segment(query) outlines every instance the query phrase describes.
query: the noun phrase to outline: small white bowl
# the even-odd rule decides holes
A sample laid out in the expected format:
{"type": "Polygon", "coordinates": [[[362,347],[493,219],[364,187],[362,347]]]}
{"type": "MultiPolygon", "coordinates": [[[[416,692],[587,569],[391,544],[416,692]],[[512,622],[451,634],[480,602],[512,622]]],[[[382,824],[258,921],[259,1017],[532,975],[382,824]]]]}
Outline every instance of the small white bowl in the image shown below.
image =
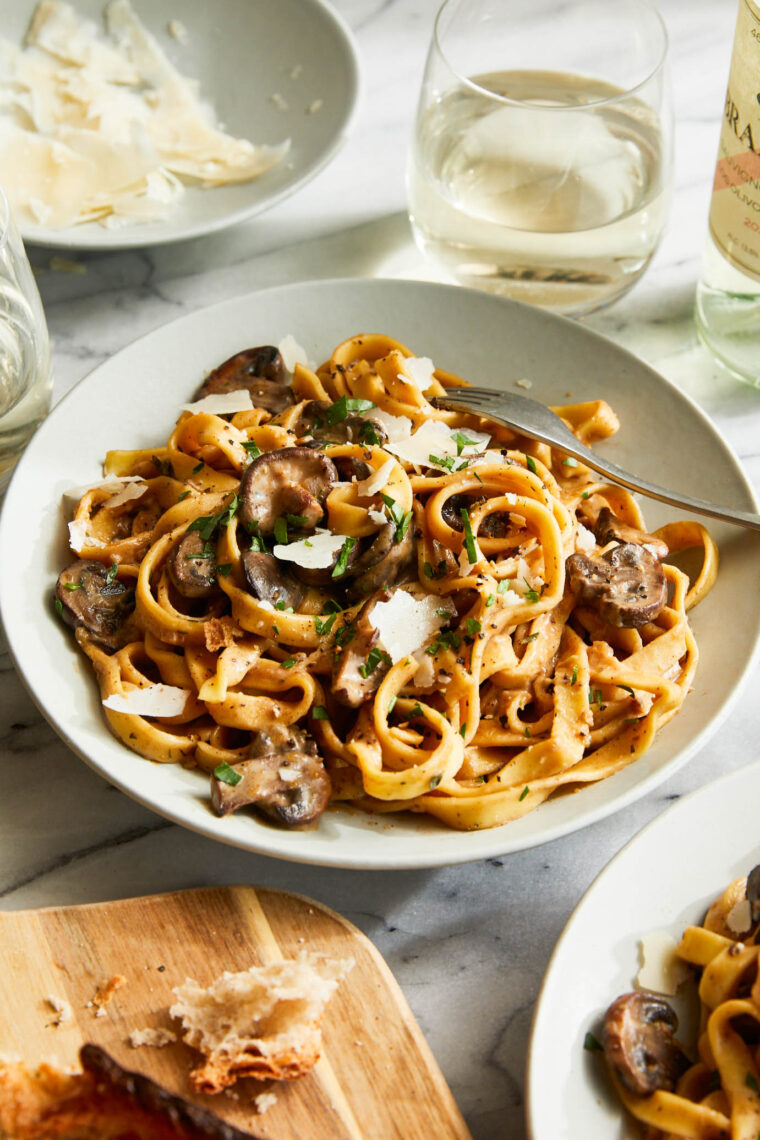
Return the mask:
{"type": "MultiPolygon", "coordinates": [[[[253,181],[206,190],[190,187],[166,220],[107,229],[95,222],[56,230],[34,225],[20,225],[25,242],[67,249],[90,250],[124,249],[174,242],[211,233],[267,210],[310,180],[326,165],[349,135],[356,114],[359,90],[359,63],[356,45],[344,20],[323,0],[131,0],[134,10],[184,76],[199,80],[201,97],[211,103],[226,131],[259,144],[276,144],[289,137],[292,145],[284,160],[253,181]],[[179,21],[188,32],[184,43],[169,32],[170,22],[179,21]]],[[[37,0],[2,0],[2,37],[21,44],[37,0]]],[[[75,0],[76,11],[100,24],[106,0],[75,0]]]]}

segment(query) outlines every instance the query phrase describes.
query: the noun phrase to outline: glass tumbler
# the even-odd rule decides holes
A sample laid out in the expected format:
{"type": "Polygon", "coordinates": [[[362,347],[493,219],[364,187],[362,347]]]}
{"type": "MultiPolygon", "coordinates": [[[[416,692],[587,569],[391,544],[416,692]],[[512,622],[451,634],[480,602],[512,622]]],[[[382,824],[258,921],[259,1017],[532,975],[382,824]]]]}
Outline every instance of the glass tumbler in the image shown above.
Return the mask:
{"type": "Polygon", "coordinates": [[[40,298],[22,242],[14,225],[6,198],[0,189],[0,494],[4,490],[18,457],[49,409],[52,386],[48,332],[40,298]]]}
{"type": "Polygon", "coordinates": [[[650,262],[666,224],[672,174],[672,108],[666,64],[667,34],[660,14],[645,0],[585,0],[571,5],[539,0],[446,0],[437,16],[424,74],[409,160],[407,183],[410,219],[417,243],[445,272],[463,284],[579,317],[611,302],[633,286],[650,262]]]}

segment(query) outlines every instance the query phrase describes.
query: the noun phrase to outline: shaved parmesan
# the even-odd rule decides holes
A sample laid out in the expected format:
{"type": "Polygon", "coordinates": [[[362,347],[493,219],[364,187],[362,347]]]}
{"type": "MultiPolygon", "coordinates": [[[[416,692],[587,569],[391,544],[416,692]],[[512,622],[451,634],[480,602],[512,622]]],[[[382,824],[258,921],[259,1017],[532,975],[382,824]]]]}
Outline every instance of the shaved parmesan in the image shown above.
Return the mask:
{"type": "Polygon", "coordinates": [[[430,457],[458,459],[462,462],[485,448],[490,440],[490,435],[470,430],[450,429],[443,421],[431,420],[425,422],[409,437],[387,442],[386,449],[412,465],[429,467],[433,464],[430,457]],[[462,445],[462,436],[469,441],[462,445]]]}
{"type": "MultiPolygon", "coordinates": [[[[470,465],[494,464],[503,465],[507,464],[511,461],[501,451],[490,449],[478,453],[470,462],[470,465]]],[[[469,438],[473,434],[468,429],[464,432],[469,438]]]]}
{"type": "Polygon", "coordinates": [[[83,18],[65,0],[40,0],[33,15],[24,50],[0,41],[0,179],[14,209],[25,219],[54,229],[95,220],[109,229],[133,221],[146,222],[164,219],[185,190],[177,175],[206,187],[251,180],[283,158],[290,143],[263,147],[227,134],[218,127],[213,109],[200,98],[197,83],[181,75],[138,19],[127,0],[110,0],[105,13],[110,40],[100,35],[94,22],[83,18]]]}
{"type": "Polygon", "coordinates": [[[499,597],[503,604],[512,605],[520,605],[524,603],[524,598],[513,590],[509,589],[499,595],[499,597]]]}
{"type": "Polygon", "coordinates": [[[459,563],[460,573],[464,576],[469,576],[474,572],[474,568],[480,563],[484,561],[485,557],[476,539],[474,539],[474,546],[476,558],[475,562],[470,562],[467,546],[463,546],[459,556],[459,563]]]}
{"type": "Polygon", "coordinates": [[[409,357],[404,359],[402,366],[403,371],[398,374],[398,378],[413,385],[423,392],[430,388],[435,380],[433,360],[426,357],[409,357]]]}
{"type": "Polygon", "coordinates": [[[103,706],[117,712],[133,715],[155,717],[174,717],[182,713],[191,694],[189,690],[159,683],[148,687],[132,689],[121,694],[112,694],[102,701],[103,706]]]}
{"type": "Polygon", "coordinates": [[[308,538],[303,539],[284,545],[275,545],[273,549],[274,556],[280,560],[292,562],[305,568],[314,569],[322,569],[331,566],[335,557],[343,546],[346,540],[346,535],[335,535],[326,530],[317,530],[308,538]]]}
{"type": "Polygon", "coordinates": [[[374,509],[369,509],[367,513],[370,520],[377,525],[384,525],[389,521],[385,512],[374,509]]]}
{"type": "Polygon", "coordinates": [[[376,494],[386,486],[396,462],[390,459],[385,462],[366,479],[356,484],[356,490],[359,495],[366,496],[371,496],[376,494]]]}
{"type": "Polygon", "coordinates": [[[145,494],[148,489],[147,483],[142,482],[139,486],[132,483],[125,486],[103,503],[103,509],[113,509],[140,498],[145,494]]]}
{"type": "Polygon", "coordinates": [[[596,548],[596,540],[594,534],[582,524],[578,524],[575,546],[576,550],[586,554],[591,554],[596,548]]]}
{"type": "Polygon", "coordinates": [[[366,418],[370,419],[381,426],[384,430],[390,442],[396,442],[407,438],[411,435],[412,427],[412,420],[405,416],[396,416],[379,408],[374,408],[366,418]]]}
{"type": "Polygon", "coordinates": [[[402,589],[396,589],[388,601],[375,603],[370,612],[368,620],[378,633],[380,642],[395,663],[427,644],[456,611],[452,601],[431,594],[419,599],[402,589]]]}
{"type": "Polygon", "coordinates": [[[674,995],[681,984],[691,976],[690,968],[676,953],[678,942],[666,931],[655,931],[642,938],[640,944],[642,965],[636,980],[637,988],[667,995],[674,995]]]}
{"type": "Polygon", "coordinates": [[[726,917],[726,924],[733,933],[741,935],[749,932],[752,926],[751,907],[749,900],[746,898],[742,898],[731,908],[726,917]]]}
{"type": "Polygon", "coordinates": [[[292,374],[297,363],[310,369],[312,366],[302,345],[296,340],[292,334],[287,334],[281,341],[278,346],[278,350],[282,356],[285,366],[292,374]]]}
{"type": "Polygon", "coordinates": [[[88,534],[85,523],[78,521],[73,521],[68,524],[69,534],[69,544],[71,549],[77,553],[81,553],[83,547],[88,546],[102,547],[104,543],[88,534]]]}
{"type": "Polygon", "coordinates": [[[141,476],[128,476],[120,477],[111,475],[96,483],[69,488],[63,491],[62,496],[64,502],[72,502],[77,503],[87,493],[94,490],[101,490],[116,492],[120,491],[126,484],[135,483],[145,483],[141,476]]]}
{"type": "Polygon", "coordinates": [[[213,393],[193,403],[182,404],[181,408],[196,414],[201,413],[223,415],[253,409],[253,404],[250,392],[246,389],[238,389],[225,393],[213,393]]]}

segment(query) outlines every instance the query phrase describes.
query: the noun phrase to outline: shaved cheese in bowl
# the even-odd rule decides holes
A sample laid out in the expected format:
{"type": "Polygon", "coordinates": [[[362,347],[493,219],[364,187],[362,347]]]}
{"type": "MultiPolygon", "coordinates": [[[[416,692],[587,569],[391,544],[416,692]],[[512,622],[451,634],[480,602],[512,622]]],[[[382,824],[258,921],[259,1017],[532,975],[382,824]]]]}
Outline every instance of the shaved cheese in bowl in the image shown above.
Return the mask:
{"type": "Polygon", "coordinates": [[[388,601],[375,603],[369,615],[370,624],[377,630],[381,644],[390,656],[394,664],[406,656],[426,645],[450,618],[456,615],[456,608],[451,600],[431,594],[419,599],[402,589],[397,589],[388,601]]]}
{"type": "Polygon", "coordinates": [[[259,146],[227,134],[218,126],[213,109],[200,98],[196,83],[180,74],[125,0],[110,0],[104,11],[109,40],[99,33],[95,23],[80,16],[66,0],[39,0],[23,48],[0,39],[0,180],[19,220],[56,229],[96,220],[109,228],[133,222],[164,220],[184,192],[182,180],[206,188],[254,179],[282,159],[290,146],[288,140],[273,146],[259,146]]]}
{"type": "Polygon", "coordinates": [[[139,716],[162,717],[173,717],[181,714],[184,710],[187,700],[191,695],[188,690],[169,685],[160,683],[147,687],[133,689],[121,694],[113,693],[102,701],[103,706],[116,712],[139,716]]]}
{"type": "Polygon", "coordinates": [[[250,410],[254,407],[250,392],[246,389],[237,389],[230,392],[222,393],[212,393],[195,402],[182,404],[181,408],[194,414],[203,413],[221,415],[232,414],[237,412],[250,410]]]}

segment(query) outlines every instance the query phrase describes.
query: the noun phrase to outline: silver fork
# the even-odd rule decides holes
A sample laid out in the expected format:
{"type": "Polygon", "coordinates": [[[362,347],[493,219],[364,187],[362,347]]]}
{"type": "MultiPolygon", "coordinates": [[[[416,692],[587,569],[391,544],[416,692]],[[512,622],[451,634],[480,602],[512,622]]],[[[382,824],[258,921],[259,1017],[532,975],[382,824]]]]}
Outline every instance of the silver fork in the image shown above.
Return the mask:
{"type": "Polygon", "coordinates": [[[447,392],[445,396],[433,398],[431,402],[437,407],[476,414],[503,424],[530,438],[550,445],[572,456],[616,483],[663,502],[760,532],[760,514],[714,505],[710,502],[668,490],[630,473],[607,460],[602,459],[579,441],[552,410],[533,399],[510,392],[503,392],[477,387],[468,387],[447,392]]]}

